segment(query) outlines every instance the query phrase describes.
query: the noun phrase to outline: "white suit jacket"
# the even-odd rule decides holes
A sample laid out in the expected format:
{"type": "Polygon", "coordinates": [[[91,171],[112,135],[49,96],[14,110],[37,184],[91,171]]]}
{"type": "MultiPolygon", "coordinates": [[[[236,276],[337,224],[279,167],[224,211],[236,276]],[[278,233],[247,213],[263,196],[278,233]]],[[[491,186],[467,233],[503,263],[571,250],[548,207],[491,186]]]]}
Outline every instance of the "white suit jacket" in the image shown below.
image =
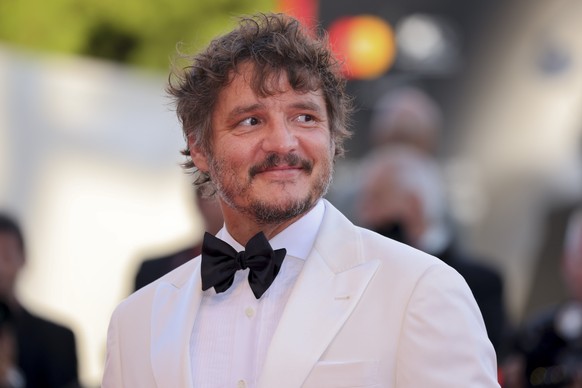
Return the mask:
{"type": "MultiPolygon", "coordinates": [[[[332,387],[465,388],[497,387],[496,359],[476,303],[466,283],[459,274],[436,258],[367,230],[355,226],[326,200],[324,218],[313,248],[295,285],[269,348],[258,386],[262,388],[332,387]]],[[[102,384],[102,388],[171,388],[192,387],[189,340],[201,297],[200,260],[196,258],[135,293],[122,302],[113,313],[108,332],[106,364],[102,384]]]]}

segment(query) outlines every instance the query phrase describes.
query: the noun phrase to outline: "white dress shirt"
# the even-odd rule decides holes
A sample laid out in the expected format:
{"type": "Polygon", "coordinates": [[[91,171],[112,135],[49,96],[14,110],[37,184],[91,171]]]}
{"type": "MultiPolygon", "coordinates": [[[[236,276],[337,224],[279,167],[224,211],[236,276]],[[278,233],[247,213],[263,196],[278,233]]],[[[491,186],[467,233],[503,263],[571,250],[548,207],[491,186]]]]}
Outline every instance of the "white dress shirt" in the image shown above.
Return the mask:
{"type": "MultiPolygon", "coordinates": [[[[192,331],[190,342],[190,349],[192,364],[192,378],[195,387],[214,388],[231,387],[235,388],[255,387],[261,372],[269,345],[295,282],[313,245],[323,218],[325,207],[321,199],[311,211],[269,241],[273,249],[285,248],[287,253],[279,273],[268,290],[257,301],[250,288],[247,280],[249,269],[236,271],[234,283],[227,291],[217,294],[213,288],[205,290],[192,331]]],[[[216,235],[229,244],[238,252],[245,249],[223,228],[216,235]]]]}

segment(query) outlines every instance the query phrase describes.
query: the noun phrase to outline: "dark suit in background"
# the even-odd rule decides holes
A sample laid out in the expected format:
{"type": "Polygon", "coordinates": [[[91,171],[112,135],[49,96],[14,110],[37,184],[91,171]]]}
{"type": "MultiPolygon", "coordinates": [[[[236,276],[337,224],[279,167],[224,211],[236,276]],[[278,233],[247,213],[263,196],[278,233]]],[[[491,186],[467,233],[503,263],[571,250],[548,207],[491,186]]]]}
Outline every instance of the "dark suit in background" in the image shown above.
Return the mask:
{"type": "Polygon", "coordinates": [[[26,261],[24,237],[18,223],[8,215],[0,213],[0,300],[7,308],[11,335],[15,340],[15,354],[10,361],[24,378],[28,388],[63,388],[78,387],[78,365],[75,336],[71,330],[61,325],[40,317],[30,312],[19,302],[15,292],[16,280],[26,261]]]}
{"type": "Polygon", "coordinates": [[[26,387],[33,388],[70,388],[79,386],[78,377],[78,366],[75,336],[71,330],[63,326],[47,320],[31,313],[24,308],[20,308],[18,312],[13,315],[13,325],[17,341],[18,363],[21,372],[26,380],[26,387]]]}
{"type": "Polygon", "coordinates": [[[136,275],[134,283],[134,291],[135,291],[150,283],[183,264],[200,254],[201,250],[201,244],[184,249],[169,255],[145,260],[141,263],[136,275]]]}
{"type": "MultiPolygon", "coordinates": [[[[201,241],[204,233],[200,233],[199,242],[190,247],[155,258],[148,257],[140,265],[136,273],[134,280],[134,291],[135,291],[150,283],[183,264],[200,254],[202,245],[201,241]]],[[[223,227],[223,216],[218,202],[215,197],[207,197],[198,189],[194,190],[196,207],[203,222],[203,230],[214,235],[223,227]]]]}

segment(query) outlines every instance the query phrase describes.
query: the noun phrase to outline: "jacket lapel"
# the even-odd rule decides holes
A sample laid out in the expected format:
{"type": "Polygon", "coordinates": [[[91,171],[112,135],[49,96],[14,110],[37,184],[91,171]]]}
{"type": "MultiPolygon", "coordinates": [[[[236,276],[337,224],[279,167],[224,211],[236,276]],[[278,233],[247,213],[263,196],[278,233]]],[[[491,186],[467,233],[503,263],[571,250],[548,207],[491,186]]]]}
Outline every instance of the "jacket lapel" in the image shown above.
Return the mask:
{"type": "Polygon", "coordinates": [[[259,383],[259,388],[280,387],[300,387],[313,367],[335,336],[358,303],[366,287],[379,265],[378,261],[361,262],[359,234],[354,226],[338,211],[326,201],[326,213],[313,249],[295,286],[271,343],[259,383]]]}
{"type": "Polygon", "coordinates": [[[151,361],[155,379],[158,386],[167,387],[192,387],[190,360],[190,342],[191,332],[201,299],[202,295],[200,275],[200,259],[195,259],[181,267],[182,271],[175,278],[171,278],[167,281],[161,281],[156,290],[153,303],[151,320],[152,324],[151,333],[151,361]]]}

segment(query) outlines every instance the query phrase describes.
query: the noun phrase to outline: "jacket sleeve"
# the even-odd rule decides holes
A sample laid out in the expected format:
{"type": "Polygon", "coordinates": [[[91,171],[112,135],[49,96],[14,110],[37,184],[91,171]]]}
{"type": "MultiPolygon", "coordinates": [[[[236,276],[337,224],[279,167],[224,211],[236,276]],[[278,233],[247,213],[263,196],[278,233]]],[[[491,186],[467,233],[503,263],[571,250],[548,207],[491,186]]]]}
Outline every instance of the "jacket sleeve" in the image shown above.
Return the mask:
{"type": "Polygon", "coordinates": [[[121,363],[120,347],[118,331],[118,311],[116,310],[112,315],[109,326],[107,336],[107,347],[105,364],[101,388],[114,388],[123,387],[121,363]]]}
{"type": "Polygon", "coordinates": [[[475,388],[498,387],[496,359],[494,349],[487,336],[482,317],[474,298],[464,279],[454,270],[447,266],[439,266],[435,265],[428,268],[417,282],[408,302],[398,346],[397,373],[397,388],[429,387],[438,388],[475,388]]]}

